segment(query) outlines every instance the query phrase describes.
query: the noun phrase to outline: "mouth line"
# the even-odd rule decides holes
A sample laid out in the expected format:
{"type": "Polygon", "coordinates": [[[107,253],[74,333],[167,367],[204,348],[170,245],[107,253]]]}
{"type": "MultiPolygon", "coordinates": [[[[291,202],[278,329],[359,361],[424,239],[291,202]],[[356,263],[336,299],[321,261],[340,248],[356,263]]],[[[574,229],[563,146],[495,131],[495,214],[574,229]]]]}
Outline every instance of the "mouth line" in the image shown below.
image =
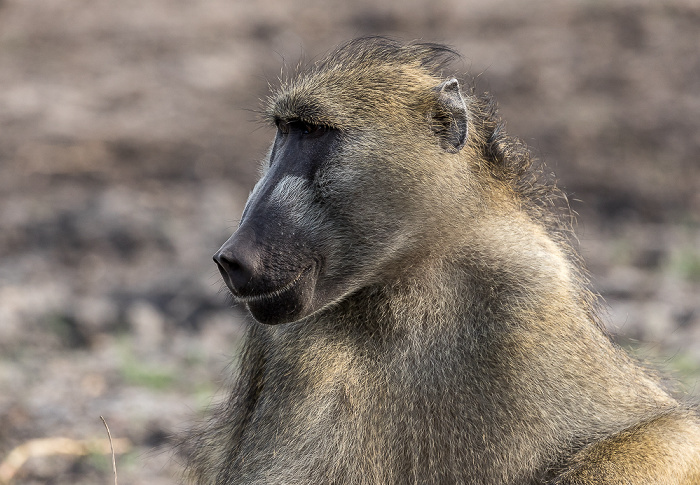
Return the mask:
{"type": "Polygon", "coordinates": [[[315,266],[312,264],[302,270],[291,280],[283,286],[271,291],[253,295],[245,296],[235,296],[236,300],[246,304],[253,303],[258,303],[270,300],[273,300],[291,289],[315,266]]]}

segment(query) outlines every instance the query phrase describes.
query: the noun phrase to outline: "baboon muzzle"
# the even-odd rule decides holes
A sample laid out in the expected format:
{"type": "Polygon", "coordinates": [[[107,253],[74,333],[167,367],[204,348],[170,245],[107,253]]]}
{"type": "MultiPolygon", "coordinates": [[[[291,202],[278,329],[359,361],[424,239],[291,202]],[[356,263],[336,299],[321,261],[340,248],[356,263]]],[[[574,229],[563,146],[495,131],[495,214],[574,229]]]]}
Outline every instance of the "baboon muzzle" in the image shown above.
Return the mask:
{"type": "Polygon", "coordinates": [[[313,258],[307,258],[293,252],[287,247],[274,248],[269,241],[265,244],[259,242],[254,228],[244,225],[230,237],[213,257],[224,281],[236,300],[246,305],[255,319],[262,323],[271,324],[285,323],[300,319],[309,314],[319,267],[313,258]]]}

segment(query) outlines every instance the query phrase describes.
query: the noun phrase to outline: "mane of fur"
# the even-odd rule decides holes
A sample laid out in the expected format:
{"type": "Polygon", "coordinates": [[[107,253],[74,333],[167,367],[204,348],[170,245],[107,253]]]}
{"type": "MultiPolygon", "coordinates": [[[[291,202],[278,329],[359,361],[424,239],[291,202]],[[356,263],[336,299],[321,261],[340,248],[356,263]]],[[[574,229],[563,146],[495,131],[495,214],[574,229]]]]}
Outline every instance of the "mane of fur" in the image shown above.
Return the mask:
{"type": "MultiPolygon", "coordinates": [[[[564,195],[522,142],[507,135],[491,97],[465,93],[469,116],[468,145],[449,162],[471,163],[467,176],[493,204],[474,207],[476,228],[455,223],[454,231],[470,231],[454,252],[433,258],[417,251],[394,265],[416,264],[414,271],[396,272],[402,276],[368,284],[301,321],[276,326],[250,325],[238,377],[231,396],[214,409],[211,420],[192,433],[185,448],[192,478],[201,484],[278,483],[543,483],[570,467],[572,457],[588,445],[639,423],[647,425],[666,413],[674,419],[682,414],[668,395],[606,338],[595,315],[595,298],[572,244],[571,213],[564,195]]],[[[449,47],[428,43],[402,44],[379,36],[352,40],[281,86],[268,100],[263,116],[269,121],[292,119],[360,132],[374,125],[404,141],[412,136],[436,158],[435,144],[425,122],[434,87],[451,77],[445,72],[458,55],[449,47]]],[[[392,155],[401,151],[390,143],[385,147],[360,146],[392,155]]],[[[387,186],[369,186],[382,195],[387,186]]],[[[366,202],[351,200],[348,207],[366,202]]]]}

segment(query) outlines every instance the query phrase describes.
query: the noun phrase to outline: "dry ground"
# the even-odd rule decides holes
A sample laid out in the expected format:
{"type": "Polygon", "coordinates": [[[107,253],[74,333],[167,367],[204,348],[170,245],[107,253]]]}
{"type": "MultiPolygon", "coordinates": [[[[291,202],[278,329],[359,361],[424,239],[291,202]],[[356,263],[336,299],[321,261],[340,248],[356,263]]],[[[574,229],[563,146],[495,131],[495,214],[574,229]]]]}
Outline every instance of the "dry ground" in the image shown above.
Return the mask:
{"type": "MultiPolygon", "coordinates": [[[[0,460],[14,447],[32,438],[103,439],[100,415],[105,415],[114,436],[131,440],[131,451],[118,457],[121,483],[158,485],[176,481],[178,466],[167,451],[166,438],[197,416],[219,389],[237,352],[243,316],[229,306],[210,256],[233,229],[272,131],[255,123],[254,111],[284,64],[293,67],[303,55],[307,62],[342,41],[365,33],[448,42],[465,55],[457,70],[477,79],[477,89],[495,94],[510,132],[523,138],[557,174],[579,216],[580,245],[596,286],[607,302],[609,328],[662,366],[679,374],[695,396],[700,363],[700,6],[695,0],[582,2],[550,1],[282,1],[252,2],[213,0],[42,1],[0,0],[0,460]]],[[[18,473],[14,483],[90,484],[111,482],[109,460],[96,454],[32,458],[18,473]]]]}

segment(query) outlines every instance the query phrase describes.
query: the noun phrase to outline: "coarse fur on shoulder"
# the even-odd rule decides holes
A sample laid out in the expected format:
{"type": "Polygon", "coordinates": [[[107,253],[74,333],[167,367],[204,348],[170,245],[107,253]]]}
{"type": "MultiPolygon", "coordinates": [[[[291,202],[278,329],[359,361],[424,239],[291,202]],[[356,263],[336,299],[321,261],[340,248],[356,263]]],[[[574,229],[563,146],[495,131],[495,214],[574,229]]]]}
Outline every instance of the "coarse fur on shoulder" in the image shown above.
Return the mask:
{"type": "Polygon", "coordinates": [[[558,186],[555,176],[541,161],[534,158],[529,148],[521,139],[509,135],[498,113],[497,104],[490,94],[471,97],[469,108],[472,119],[472,130],[469,142],[473,150],[481,155],[474,164],[476,172],[484,173],[487,183],[497,183],[507,188],[522,210],[541,225],[570,261],[572,278],[579,287],[580,304],[587,309],[591,319],[604,331],[604,325],[599,321],[598,295],[590,289],[590,281],[584,263],[574,245],[578,242],[575,232],[576,215],[571,208],[566,193],[558,186]]]}

